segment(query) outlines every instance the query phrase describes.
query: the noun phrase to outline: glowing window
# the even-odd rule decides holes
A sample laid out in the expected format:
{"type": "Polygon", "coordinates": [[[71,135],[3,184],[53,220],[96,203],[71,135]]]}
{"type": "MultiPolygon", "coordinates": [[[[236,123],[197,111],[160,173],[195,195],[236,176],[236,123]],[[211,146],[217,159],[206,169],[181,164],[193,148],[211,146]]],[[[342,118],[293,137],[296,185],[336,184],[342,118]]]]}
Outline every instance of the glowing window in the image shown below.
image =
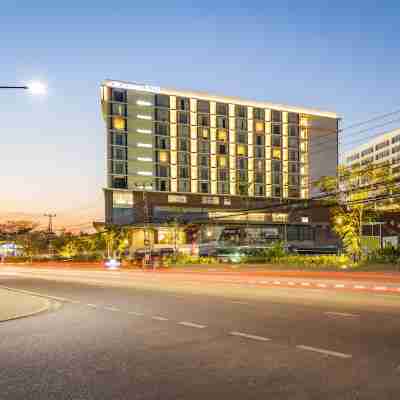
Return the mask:
{"type": "Polygon", "coordinates": [[[202,137],[205,139],[207,139],[209,135],[209,132],[207,128],[203,128],[202,131],[202,137]]]}
{"type": "Polygon", "coordinates": [[[226,157],[218,157],[218,166],[221,167],[226,167],[227,163],[226,157]]]}
{"type": "Polygon", "coordinates": [[[168,152],[164,151],[161,151],[159,154],[159,161],[162,162],[168,162],[168,152]]]}
{"type": "Polygon", "coordinates": [[[125,119],[121,117],[113,117],[112,122],[113,128],[119,130],[125,130],[125,119]]]}
{"type": "Polygon", "coordinates": [[[237,153],[239,156],[243,156],[246,155],[246,146],[242,145],[238,145],[237,148],[237,153]]]}
{"type": "Polygon", "coordinates": [[[221,129],[219,129],[218,132],[218,140],[222,141],[226,141],[227,139],[227,132],[225,130],[221,129]]]}
{"type": "Polygon", "coordinates": [[[281,157],[281,153],[280,149],[276,149],[276,148],[272,150],[272,158],[276,159],[280,159],[281,157]]]}
{"type": "Polygon", "coordinates": [[[263,132],[264,130],[264,126],[263,122],[259,121],[258,120],[255,124],[255,128],[256,132],[263,132]]]}

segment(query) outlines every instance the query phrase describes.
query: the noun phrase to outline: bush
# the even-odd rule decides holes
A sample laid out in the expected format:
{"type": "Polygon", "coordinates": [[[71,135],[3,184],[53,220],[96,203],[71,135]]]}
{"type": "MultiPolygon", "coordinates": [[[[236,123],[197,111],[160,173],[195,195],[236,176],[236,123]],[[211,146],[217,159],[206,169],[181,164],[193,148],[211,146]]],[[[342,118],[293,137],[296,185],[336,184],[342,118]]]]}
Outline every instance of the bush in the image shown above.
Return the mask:
{"type": "Polygon", "coordinates": [[[204,257],[194,256],[183,254],[178,254],[177,256],[173,255],[163,258],[163,265],[167,266],[176,265],[182,266],[186,265],[203,264],[213,264],[218,263],[217,259],[213,257],[204,257]]]}
{"type": "Polygon", "coordinates": [[[387,263],[392,264],[396,264],[400,262],[400,248],[392,246],[386,246],[375,250],[369,253],[366,257],[365,262],[368,263],[384,264],[387,263]]]}

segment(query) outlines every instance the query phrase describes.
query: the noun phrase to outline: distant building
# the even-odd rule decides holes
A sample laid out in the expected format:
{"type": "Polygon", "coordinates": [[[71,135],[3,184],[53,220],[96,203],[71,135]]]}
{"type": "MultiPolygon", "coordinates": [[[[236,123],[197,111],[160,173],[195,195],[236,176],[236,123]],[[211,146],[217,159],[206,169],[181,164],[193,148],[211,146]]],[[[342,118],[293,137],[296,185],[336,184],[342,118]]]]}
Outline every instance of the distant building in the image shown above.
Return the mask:
{"type": "Polygon", "coordinates": [[[106,157],[105,218],[106,224],[135,225],[143,234],[137,234],[138,246],[143,245],[144,228],[150,228],[149,242],[161,244],[177,240],[182,243],[217,240],[252,243],[265,241],[269,237],[291,238],[295,241],[314,241],[316,237],[313,217],[289,216],[277,208],[277,212],[253,212],[248,215],[240,214],[241,210],[260,208],[311,198],[311,183],[322,176],[335,174],[338,160],[338,118],[336,113],[217,95],[200,92],[169,89],[135,83],[107,80],[101,84],[101,105],[106,127],[106,157]],[[187,227],[179,230],[178,239],[169,225],[184,222],[187,227]]]}

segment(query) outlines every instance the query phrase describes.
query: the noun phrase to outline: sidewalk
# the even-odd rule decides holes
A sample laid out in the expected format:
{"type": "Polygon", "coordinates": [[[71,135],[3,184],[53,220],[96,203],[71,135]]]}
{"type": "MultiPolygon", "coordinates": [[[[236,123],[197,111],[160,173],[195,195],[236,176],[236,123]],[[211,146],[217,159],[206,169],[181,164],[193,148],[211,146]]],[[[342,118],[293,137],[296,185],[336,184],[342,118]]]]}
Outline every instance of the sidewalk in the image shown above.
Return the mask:
{"type": "Polygon", "coordinates": [[[0,323],[6,321],[31,316],[47,310],[50,308],[50,302],[46,299],[30,295],[15,291],[0,288],[0,323]]]}

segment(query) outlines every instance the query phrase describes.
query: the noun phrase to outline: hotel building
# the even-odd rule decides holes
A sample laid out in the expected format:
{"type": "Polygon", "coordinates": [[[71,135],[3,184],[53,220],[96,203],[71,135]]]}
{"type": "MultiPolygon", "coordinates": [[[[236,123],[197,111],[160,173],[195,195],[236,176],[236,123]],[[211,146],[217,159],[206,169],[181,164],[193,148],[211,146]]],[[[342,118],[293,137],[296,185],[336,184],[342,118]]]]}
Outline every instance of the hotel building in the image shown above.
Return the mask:
{"type": "Polygon", "coordinates": [[[133,225],[138,228],[151,227],[150,241],[156,244],[166,242],[170,236],[168,226],[172,221],[191,226],[190,230],[182,227],[179,237],[180,242],[193,242],[193,236],[199,240],[217,240],[231,235],[237,239],[245,237],[254,242],[270,236],[291,237],[295,240],[314,240],[316,234],[308,216],[291,217],[281,212],[253,212],[241,215],[240,210],[253,209],[310,198],[312,194],[311,183],[323,175],[335,175],[338,161],[338,118],[336,113],[210,94],[202,92],[179,90],[128,82],[105,80],[101,86],[101,105],[106,128],[106,155],[105,224],[133,225]]]}

